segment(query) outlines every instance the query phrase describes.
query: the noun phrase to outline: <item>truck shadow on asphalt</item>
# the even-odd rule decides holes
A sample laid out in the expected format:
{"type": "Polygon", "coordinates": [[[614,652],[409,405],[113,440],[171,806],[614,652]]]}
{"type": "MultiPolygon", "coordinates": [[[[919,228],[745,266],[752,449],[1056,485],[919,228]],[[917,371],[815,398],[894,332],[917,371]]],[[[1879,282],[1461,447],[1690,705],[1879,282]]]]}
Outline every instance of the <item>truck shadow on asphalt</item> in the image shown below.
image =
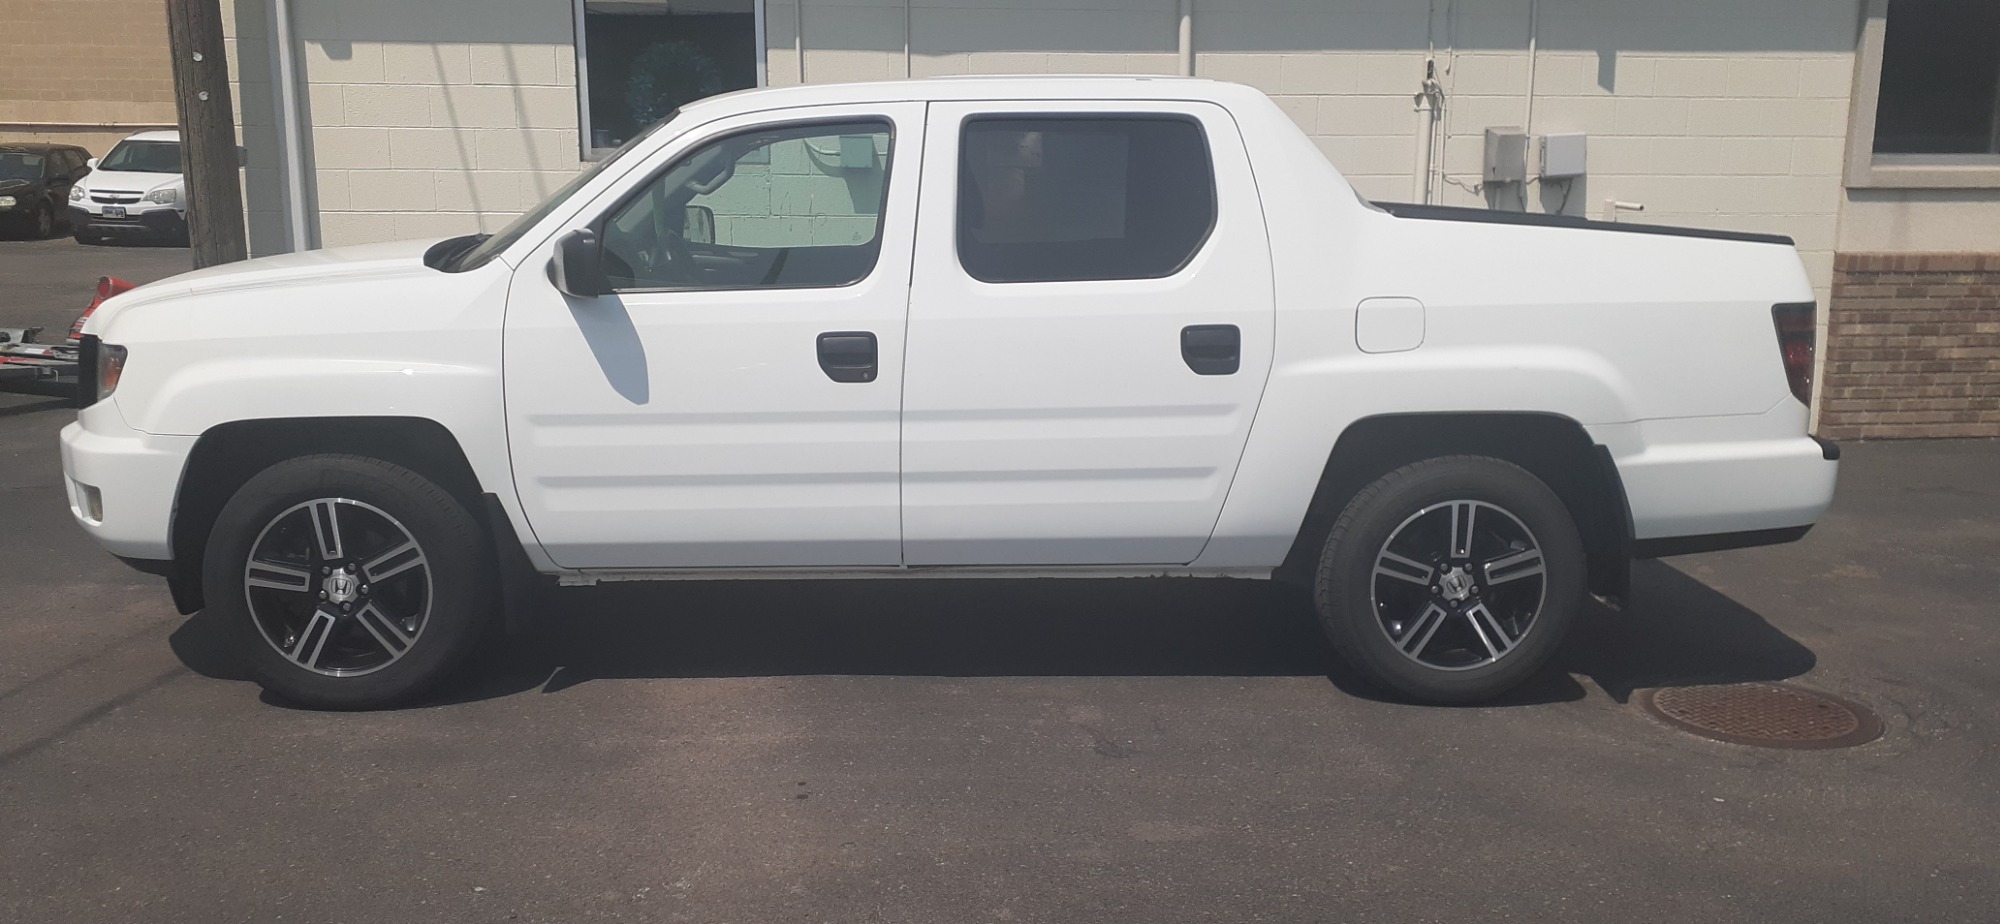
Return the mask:
{"type": "MultiPolygon", "coordinates": [[[[496,642],[463,675],[422,705],[439,706],[538,691],[553,695],[593,680],[832,675],[959,677],[1142,676],[1324,677],[1343,692],[1366,700],[1395,702],[1348,670],[1323,639],[1304,590],[1266,582],[1134,579],[1118,581],[950,580],[613,584],[551,593],[547,617],[533,633],[496,642]]],[[[1803,674],[1816,664],[1813,653],[1734,600],[1660,562],[1639,562],[1634,569],[1634,602],[1618,612],[1594,604],[1548,670],[1494,706],[1546,705],[1583,699],[1585,678],[1619,703],[1648,686],[1781,680],[1803,674]]],[[[173,648],[192,670],[213,677],[242,679],[219,632],[202,614],[173,634],[173,648]]]]}

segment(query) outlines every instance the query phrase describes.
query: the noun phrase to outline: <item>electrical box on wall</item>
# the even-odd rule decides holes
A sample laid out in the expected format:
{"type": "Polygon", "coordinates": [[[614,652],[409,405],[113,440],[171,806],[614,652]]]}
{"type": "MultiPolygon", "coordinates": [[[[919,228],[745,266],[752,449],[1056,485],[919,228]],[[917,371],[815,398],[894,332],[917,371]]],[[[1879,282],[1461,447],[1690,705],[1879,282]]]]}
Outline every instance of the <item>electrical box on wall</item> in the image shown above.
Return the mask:
{"type": "Polygon", "coordinates": [[[1522,129],[1514,127],[1489,127],[1485,130],[1484,183],[1524,183],[1527,178],[1527,136],[1522,129]]]}
{"type": "Polygon", "coordinates": [[[1585,175],[1587,165],[1587,135],[1580,133],[1546,134],[1542,139],[1540,176],[1550,179],[1566,179],[1585,175]]]}

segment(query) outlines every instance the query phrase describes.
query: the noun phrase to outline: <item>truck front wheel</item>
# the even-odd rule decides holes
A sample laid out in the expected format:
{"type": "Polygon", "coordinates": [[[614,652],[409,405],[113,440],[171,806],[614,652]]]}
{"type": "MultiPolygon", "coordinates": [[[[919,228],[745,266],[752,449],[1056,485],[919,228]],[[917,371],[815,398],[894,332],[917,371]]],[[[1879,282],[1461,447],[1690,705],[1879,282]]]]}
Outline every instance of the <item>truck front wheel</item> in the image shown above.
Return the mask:
{"type": "Polygon", "coordinates": [[[401,466],[363,456],[320,454],[278,462],[248,480],[221,509],[207,543],[203,572],[206,601],[234,629],[252,675],[269,691],[304,706],[341,709],[379,708],[405,702],[427,690],[461,661],[490,620],[491,573],[476,520],[458,499],[423,475],[401,466]]]}
{"type": "Polygon", "coordinates": [[[1585,580],[1584,556],[1577,530],[1563,502],[1538,478],[1511,463],[1489,457],[1451,456],[1417,462],[1388,473],[1355,495],[1330,531],[1321,554],[1314,587],[1316,606],[1327,634],[1344,659],[1370,681],[1414,701],[1443,704],[1478,702],[1498,696],[1529,678],[1552,657],[1577,616],[1585,580]]]}

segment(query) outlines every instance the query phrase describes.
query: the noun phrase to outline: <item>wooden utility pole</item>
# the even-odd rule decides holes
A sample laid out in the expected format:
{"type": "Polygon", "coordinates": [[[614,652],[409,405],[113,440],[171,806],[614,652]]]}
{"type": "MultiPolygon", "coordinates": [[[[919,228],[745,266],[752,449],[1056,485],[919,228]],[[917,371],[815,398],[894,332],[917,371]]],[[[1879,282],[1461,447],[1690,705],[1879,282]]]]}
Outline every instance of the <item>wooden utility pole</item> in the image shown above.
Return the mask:
{"type": "Polygon", "coordinates": [[[194,268],[246,259],[247,250],[238,158],[219,0],[167,0],[166,8],[184,173],[188,198],[187,213],[194,268]]]}

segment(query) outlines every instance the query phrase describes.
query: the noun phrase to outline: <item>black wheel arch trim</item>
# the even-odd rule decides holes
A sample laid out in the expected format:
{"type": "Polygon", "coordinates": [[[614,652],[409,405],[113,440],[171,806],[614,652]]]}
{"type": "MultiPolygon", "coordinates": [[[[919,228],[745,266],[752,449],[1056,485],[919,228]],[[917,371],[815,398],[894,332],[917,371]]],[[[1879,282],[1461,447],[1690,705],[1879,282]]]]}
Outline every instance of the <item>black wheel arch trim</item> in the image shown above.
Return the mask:
{"type": "Polygon", "coordinates": [[[1628,593],[1633,521],[1626,492],[1608,448],[1594,442],[1578,420],[1559,414],[1518,410],[1376,414],[1350,423],[1331,447],[1312,501],[1304,515],[1292,547],[1273,577],[1296,583],[1310,580],[1320,541],[1350,499],[1375,478],[1403,464],[1437,456],[1460,454],[1490,455],[1522,466],[1549,486],[1569,508],[1585,547],[1590,592],[1608,599],[1620,599],[1628,593]]]}
{"type": "Polygon", "coordinates": [[[1784,544],[1796,541],[1804,537],[1812,527],[1812,523],[1802,526],[1723,533],[1669,537],[1635,540],[1632,545],[1632,558],[1647,559],[1784,544]]]}
{"type": "Polygon", "coordinates": [[[177,611],[187,616],[203,608],[202,561],[208,534],[223,505],[252,475],[284,459],[321,452],[350,453],[373,456],[418,471],[453,493],[475,515],[483,514],[482,488],[457,437],[447,426],[429,418],[388,415],[241,419],[212,425],[198,437],[185,462],[176,491],[169,536],[170,566],[166,575],[177,611]]]}

